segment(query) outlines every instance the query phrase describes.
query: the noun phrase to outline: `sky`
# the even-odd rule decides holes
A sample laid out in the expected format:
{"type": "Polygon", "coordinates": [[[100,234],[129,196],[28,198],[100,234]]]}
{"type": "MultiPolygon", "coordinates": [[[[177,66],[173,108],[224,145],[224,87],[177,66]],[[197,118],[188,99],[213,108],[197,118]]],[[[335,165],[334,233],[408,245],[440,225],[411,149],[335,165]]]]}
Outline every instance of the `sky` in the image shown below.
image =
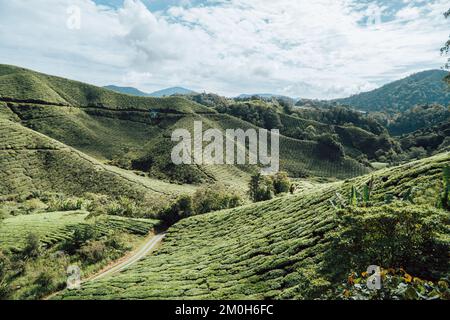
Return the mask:
{"type": "Polygon", "coordinates": [[[101,86],[108,85],[131,86],[147,92],[174,86],[181,86],[201,92],[212,92],[232,97],[244,93],[269,93],[301,98],[329,99],[343,97],[369,90],[419,71],[442,68],[447,58],[440,56],[440,49],[449,37],[450,19],[446,20],[442,14],[450,7],[449,0],[201,0],[13,0],[0,0],[0,63],[16,65],[101,86]]]}

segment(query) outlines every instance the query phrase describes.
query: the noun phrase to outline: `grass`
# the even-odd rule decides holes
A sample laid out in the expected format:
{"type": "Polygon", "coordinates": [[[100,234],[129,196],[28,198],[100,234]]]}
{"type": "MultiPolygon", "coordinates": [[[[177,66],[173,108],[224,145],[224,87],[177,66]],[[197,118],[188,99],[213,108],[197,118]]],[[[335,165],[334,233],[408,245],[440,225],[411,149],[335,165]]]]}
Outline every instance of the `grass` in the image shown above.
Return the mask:
{"type": "Polygon", "coordinates": [[[53,246],[63,241],[71,238],[76,228],[83,226],[90,225],[101,234],[105,234],[116,231],[144,236],[150,232],[158,221],[157,220],[135,219],[111,216],[89,219],[87,219],[89,213],[85,211],[67,211],[63,212],[51,212],[27,215],[21,215],[4,219],[0,224],[0,249],[7,250],[20,251],[25,245],[28,234],[32,233],[38,236],[42,244],[47,247],[53,246]]]}
{"type": "Polygon", "coordinates": [[[18,123],[0,117],[0,134],[3,138],[0,142],[0,180],[4,182],[0,184],[0,197],[23,196],[38,191],[51,191],[80,196],[88,192],[116,196],[120,196],[125,193],[128,197],[138,199],[171,199],[182,193],[191,193],[195,191],[193,187],[174,185],[153,179],[145,179],[129,171],[105,165],[85,154],[35,131],[22,126],[18,123]]]}
{"type": "MultiPolygon", "coordinates": [[[[130,162],[150,154],[153,162],[158,164],[150,172],[151,176],[171,182],[181,183],[187,182],[179,178],[180,174],[174,174],[174,169],[166,165],[170,160],[170,149],[174,144],[170,140],[171,134],[175,128],[184,128],[192,131],[194,120],[203,121],[204,127],[242,129],[257,128],[249,123],[226,114],[218,114],[215,110],[180,97],[159,98],[137,97],[117,93],[101,88],[12,66],[0,65],[0,101],[7,101],[0,108],[0,113],[10,120],[20,120],[23,125],[79,150],[101,161],[109,161],[129,170],[130,162]],[[156,111],[156,117],[153,117],[151,111],[156,111]]],[[[315,142],[302,141],[281,136],[281,168],[295,177],[320,176],[330,178],[347,178],[366,173],[370,170],[348,157],[337,162],[323,161],[317,153],[315,142]]],[[[189,167],[184,169],[192,176],[197,176],[204,182],[210,179],[220,182],[224,175],[218,175],[203,167],[189,167]]],[[[298,119],[285,115],[282,122],[288,126],[304,128],[312,123],[323,132],[327,126],[316,122],[298,119]]],[[[232,168],[226,176],[235,177],[236,169],[232,168]]],[[[244,186],[248,180],[245,170],[237,175],[245,175],[244,186]]],[[[240,184],[239,179],[234,179],[233,184],[240,184]]]]}
{"type": "MultiPolygon", "coordinates": [[[[182,220],[170,229],[162,246],[155,255],[149,256],[121,274],[86,284],[78,291],[66,291],[56,299],[301,299],[322,298],[341,283],[333,282],[333,275],[322,271],[329,253],[330,245],[337,226],[336,211],[328,200],[336,200],[336,192],[346,196],[354,185],[359,190],[372,176],[363,176],[350,180],[320,185],[292,196],[288,196],[270,201],[182,220]]],[[[438,212],[429,205],[437,200],[439,185],[442,178],[442,169],[450,164],[450,152],[394,168],[381,170],[373,174],[375,188],[372,195],[372,201],[384,203],[385,194],[390,194],[399,199],[414,186],[414,204],[400,200],[388,207],[395,211],[395,206],[415,212],[438,212]]],[[[381,207],[374,207],[377,215],[381,207]]]]}

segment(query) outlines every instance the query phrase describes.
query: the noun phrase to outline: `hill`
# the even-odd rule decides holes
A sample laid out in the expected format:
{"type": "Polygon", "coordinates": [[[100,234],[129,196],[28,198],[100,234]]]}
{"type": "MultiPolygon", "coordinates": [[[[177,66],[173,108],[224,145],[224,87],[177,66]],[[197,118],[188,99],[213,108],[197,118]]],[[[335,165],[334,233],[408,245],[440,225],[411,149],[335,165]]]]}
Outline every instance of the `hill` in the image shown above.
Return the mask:
{"type": "MultiPolygon", "coordinates": [[[[62,299],[304,299],[349,297],[356,292],[343,289],[371,264],[377,264],[387,268],[403,268],[418,279],[439,279],[448,275],[449,269],[447,256],[450,245],[448,234],[448,213],[433,206],[440,194],[443,168],[450,165],[450,152],[348,181],[317,186],[293,196],[288,196],[262,203],[185,219],[169,229],[162,247],[155,255],[149,256],[121,274],[86,284],[78,291],[67,291],[55,298],[62,299]],[[369,182],[373,185],[369,201],[365,202],[358,197],[342,200],[354,190],[362,191],[369,182]],[[429,226],[427,220],[436,227],[429,238],[429,226]],[[407,227],[412,223],[417,230],[407,227]]],[[[406,275],[399,278],[406,288],[412,285],[404,281],[406,275]]],[[[402,297],[399,290],[394,296],[402,297]]]]}
{"type": "Polygon", "coordinates": [[[279,95],[267,93],[265,94],[241,94],[237,97],[235,98],[240,99],[248,99],[253,97],[257,97],[265,99],[273,99],[271,98],[280,99],[284,99],[295,102],[296,99],[287,96],[281,95],[279,95]]]}
{"type": "MultiPolygon", "coordinates": [[[[194,120],[203,121],[205,128],[212,127],[224,130],[229,128],[258,129],[255,125],[228,114],[221,114],[214,109],[180,97],[155,98],[151,97],[138,97],[116,93],[109,90],[61,78],[46,75],[20,68],[2,65],[0,69],[0,97],[6,112],[13,114],[21,124],[33,130],[44,134],[103,162],[129,170],[142,171],[151,177],[179,183],[198,183],[212,181],[226,181],[245,189],[249,176],[247,170],[238,169],[242,174],[236,176],[235,167],[228,170],[218,170],[200,166],[174,166],[170,159],[170,150],[174,144],[169,137],[175,128],[186,128],[192,132],[194,120]],[[240,176],[248,177],[243,181],[240,176]]],[[[312,176],[345,178],[368,172],[367,168],[350,158],[335,159],[322,159],[319,154],[319,146],[317,142],[282,136],[280,141],[281,147],[281,167],[295,176],[314,175],[312,176]]]]}
{"type": "Polygon", "coordinates": [[[430,70],[417,73],[405,78],[385,85],[378,89],[352,96],[348,98],[333,100],[332,102],[351,106],[358,109],[366,111],[398,111],[402,112],[410,109],[416,105],[431,104],[435,103],[446,106],[450,104],[450,92],[444,79],[450,73],[440,70],[430,70]]]}
{"type": "Polygon", "coordinates": [[[157,91],[156,91],[150,94],[149,95],[153,97],[168,97],[174,95],[185,95],[194,94],[195,92],[191,90],[185,88],[179,87],[172,87],[170,88],[165,89],[157,91]]]}
{"type": "Polygon", "coordinates": [[[137,96],[147,97],[151,95],[132,87],[122,87],[113,85],[109,85],[107,86],[103,87],[110,90],[111,90],[115,92],[120,93],[137,96]]]}
{"type": "Polygon", "coordinates": [[[81,196],[87,193],[101,194],[118,197],[124,194],[133,199],[171,199],[182,193],[191,193],[192,187],[173,185],[153,179],[145,179],[131,172],[105,165],[93,158],[73,148],[42,134],[25,127],[16,121],[12,121],[7,117],[16,118],[14,114],[7,113],[7,108],[0,104],[0,131],[2,138],[0,142],[0,181],[0,199],[19,197],[25,197],[38,192],[58,192],[74,196],[81,196]]]}

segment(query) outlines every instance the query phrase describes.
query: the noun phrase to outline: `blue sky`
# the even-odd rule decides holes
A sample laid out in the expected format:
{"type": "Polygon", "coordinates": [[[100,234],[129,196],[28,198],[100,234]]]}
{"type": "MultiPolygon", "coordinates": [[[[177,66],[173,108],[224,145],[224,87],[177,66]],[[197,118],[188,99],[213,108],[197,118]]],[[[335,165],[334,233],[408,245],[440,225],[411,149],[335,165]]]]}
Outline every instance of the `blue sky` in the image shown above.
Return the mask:
{"type": "Polygon", "coordinates": [[[308,98],[335,98],[373,89],[383,84],[422,70],[439,68],[447,61],[438,51],[449,36],[450,20],[445,21],[443,14],[450,6],[447,0],[175,0],[42,0],[38,1],[16,0],[0,0],[0,63],[13,64],[98,85],[111,84],[136,87],[147,92],[171,86],[184,86],[195,90],[213,92],[230,96],[242,93],[273,93],[308,98]],[[79,27],[73,28],[73,21],[79,21],[79,27]]]}

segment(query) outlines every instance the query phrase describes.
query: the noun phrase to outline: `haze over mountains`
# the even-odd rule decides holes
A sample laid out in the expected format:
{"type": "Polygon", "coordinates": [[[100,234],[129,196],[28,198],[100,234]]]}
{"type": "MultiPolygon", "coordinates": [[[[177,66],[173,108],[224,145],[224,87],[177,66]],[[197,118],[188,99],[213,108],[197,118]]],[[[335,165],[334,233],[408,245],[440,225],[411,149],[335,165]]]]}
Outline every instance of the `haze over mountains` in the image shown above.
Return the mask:
{"type": "MultiPolygon", "coordinates": [[[[367,92],[360,93],[346,98],[330,100],[316,100],[321,103],[332,104],[347,105],[360,110],[369,111],[405,111],[416,105],[431,104],[440,104],[446,106],[450,104],[450,91],[445,83],[444,78],[448,76],[449,72],[441,70],[429,70],[414,74],[402,79],[387,84],[377,89],[367,92]]],[[[161,97],[175,95],[183,95],[196,94],[192,90],[181,87],[174,87],[161,90],[151,93],[146,93],[132,87],[122,87],[111,85],[104,88],[120,93],[144,97],[161,97]]],[[[236,97],[239,99],[248,99],[252,97],[259,97],[265,99],[285,99],[294,101],[301,105],[305,100],[276,94],[265,93],[263,94],[241,94],[236,97]]]]}
{"type": "Polygon", "coordinates": [[[109,85],[104,87],[104,88],[120,93],[138,96],[145,97],[168,97],[176,94],[180,95],[184,95],[196,93],[194,91],[181,87],[174,87],[168,88],[161,90],[156,91],[152,93],[146,93],[142,91],[132,87],[122,87],[113,85],[109,85]]]}

